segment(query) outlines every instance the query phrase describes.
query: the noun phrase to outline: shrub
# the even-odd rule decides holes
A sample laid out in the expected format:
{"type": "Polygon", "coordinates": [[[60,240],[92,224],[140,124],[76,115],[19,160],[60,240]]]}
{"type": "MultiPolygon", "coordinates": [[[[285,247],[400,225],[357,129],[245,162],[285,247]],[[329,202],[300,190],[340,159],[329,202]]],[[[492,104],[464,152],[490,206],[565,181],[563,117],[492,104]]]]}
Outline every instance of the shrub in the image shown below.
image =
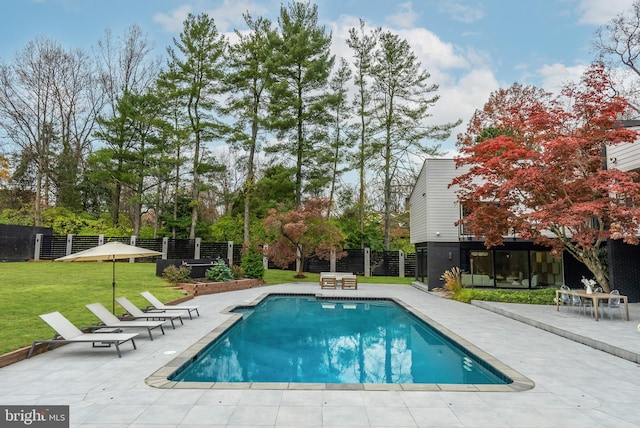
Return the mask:
{"type": "Polygon", "coordinates": [[[442,274],[441,278],[444,282],[444,288],[449,291],[455,294],[459,292],[462,288],[460,268],[458,267],[454,267],[446,271],[442,274]]]}
{"type": "Polygon", "coordinates": [[[191,268],[184,266],[176,267],[175,265],[171,265],[166,267],[163,271],[162,275],[162,279],[166,281],[175,286],[178,283],[189,283],[193,281],[190,276],[191,272],[191,268]]]}
{"type": "Polygon", "coordinates": [[[213,281],[220,282],[225,282],[233,280],[234,278],[231,268],[219,257],[205,273],[206,278],[213,281]]]}
{"type": "Polygon", "coordinates": [[[491,301],[496,302],[530,304],[549,305],[554,304],[555,292],[556,288],[551,288],[528,290],[512,290],[490,289],[473,289],[465,288],[454,294],[452,298],[462,302],[469,303],[473,300],[491,301]]]}
{"type": "Polygon", "coordinates": [[[242,267],[234,264],[231,267],[232,274],[234,279],[242,279],[244,276],[244,271],[242,267]]]}
{"type": "Polygon", "coordinates": [[[256,251],[248,251],[243,254],[241,260],[241,265],[245,275],[249,278],[258,279],[262,279],[264,276],[264,271],[263,258],[262,254],[256,251]]]}

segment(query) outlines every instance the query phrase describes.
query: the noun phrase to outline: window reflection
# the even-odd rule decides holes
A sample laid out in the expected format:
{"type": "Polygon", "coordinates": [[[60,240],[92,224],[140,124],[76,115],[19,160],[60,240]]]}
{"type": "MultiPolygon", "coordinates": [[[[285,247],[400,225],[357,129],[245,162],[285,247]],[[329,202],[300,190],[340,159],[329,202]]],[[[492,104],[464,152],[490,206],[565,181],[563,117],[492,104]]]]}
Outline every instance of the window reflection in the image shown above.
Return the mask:
{"type": "Polygon", "coordinates": [[[562,259],[553,257],[549,251],[507,250],[468,250],[463,252],[462,283],[464,287],[530,288],[556,286],[563,284],[564,280],[562,259]]]}

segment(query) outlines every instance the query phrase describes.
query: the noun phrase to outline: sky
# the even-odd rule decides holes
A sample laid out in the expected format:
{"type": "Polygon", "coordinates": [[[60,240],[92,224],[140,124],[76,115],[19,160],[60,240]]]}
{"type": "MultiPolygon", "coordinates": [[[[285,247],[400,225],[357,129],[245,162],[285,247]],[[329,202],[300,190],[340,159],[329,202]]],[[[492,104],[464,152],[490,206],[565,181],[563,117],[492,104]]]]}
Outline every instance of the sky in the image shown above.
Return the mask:
{"type": "MultiPolygon", "coordinates": [[[[337,58],[353,59],[345,41],[349,28],[359,27],[359,19],[363,19],[369,29],[378,27],[395,32],[409,42],[425,70],[431,74],[430,83],[438,85],[439,100],[432,110],[431,124],[439,124],[462,119],[462,123],[441,146],[442,150],[454,152],[456,134],[463,132],[473,112],[483,106],[493,91],[518,83],[537,86],[557,94],[562,83],[579,79],[583,71],[595,58],[592,46],[595,30],[631,7],[633,0],[415,0],[411,1],[373,0],[316,0],[320,22],[332,36],[332,48],[337,58]]],[[[179,34],[188,13],[207,13],[214,18],[219,31],[231,34],[234,29],[245,30],[242,13],[248,10],[253,17],[262,16],[276,21],[282,4],[288,4],[288,0],[4,0],[0,17],[0,61],[9,61],[32,40],[42,37],[56,41],[66,49],[77,48],[90,50],[108,29],[117,37],[133,24],[138,24],[154,44],[157,55],[166,58],[166,49],[179,34]]]]}

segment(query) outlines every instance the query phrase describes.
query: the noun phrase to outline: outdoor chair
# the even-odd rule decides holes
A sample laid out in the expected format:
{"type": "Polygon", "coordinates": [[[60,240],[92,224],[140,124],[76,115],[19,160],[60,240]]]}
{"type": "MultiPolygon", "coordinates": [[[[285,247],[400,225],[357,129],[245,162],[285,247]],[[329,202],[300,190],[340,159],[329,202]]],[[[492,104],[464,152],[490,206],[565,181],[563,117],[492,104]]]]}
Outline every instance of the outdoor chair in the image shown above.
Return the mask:
{"type": "MultiPolygon", "coordinates": [[[[175,310],[186,311],[188,314],[190,319],[192,319],[192,312],[195,312],[199,316],[198,306],[192,305],[193,306],[185,305],[177,305],[173,306],[171,305],[166,305],[163,303],[149,291],[145,291],[140,294],[151,304],[152,308],[158,311],[170,311],[175,310]]],[[[149,309],[147,312],[151,312],[149,309]]]]}
{"type": "Polygon", "coordinates": [[[184,323],[180,314],[172,314],[156,312],[144,312],[136,306],[130,301],[124,297],[120,297],[115,299],[118,304],[124,308],[127,312],[127,317],[134,319],[157,320],[171,321],[171,324],[174,330],[175,326],[174,320],[179,320],[181,324],[185,324],[184,323]]]}
{"type": "Polygon", "coordinates": [[[614,297],[620,295],[619,290],[612,290],[609,294],[613,297],[610,297],[605,305],[603,305],[603,310],[609,309],[609,315],[610,319],[613,319],[613,309],[618,309],[620,312],[620,316],[623,320],[623,315],[622,310],[621,301],[620,297],[614,297]]]}
{"type": "Polygon", "coordinates": [[[560,293],[560,304],[562,305],[566,305],[568,309],[571,304],[571,295],[567,293],[569,293],[570,292],[570,288],[566,285],[562,285],[560,288],[561,292],[560,293]]]}
{"type": "Polygon", "coordinates": [[[577,310],[580,313],[583,309],[583,301],[581,297],[577,295],[571,294],[569,294],[570,304],[570,306],[577,310]]]}
{"type": "Polygon", "coordinates": [[[320,279],[320,284],[321,288],[329,288],[336,289],[337,285],[337,280],[335,276],[322,276],[320,279]]]}
{"type": "Polygon", "coordinates": [[[342,289],[357,289],[358,287],[357,280],[357,276],[355,275],[344,275],[343,274],[341,283],[342,289]]]}
{"type": "MultiPolygon", "coordinates": [[[[593,300],[589,299],[585,299],[582,303],[583,309],[586,315],[586,311],[588,307],[589,308],[591,316],[594,317],[593,308],[593,304],[594,306],[593,300]]],[[[592,291],[595,293],[602,293],[603,291],[602,287],[597,287],[592,291]]]]}
{"type": "Polygon", "coordinates": [[[159,328],[164,336],[163,325],[165,321],[130,320],[120,320],[101,304],[99,303],[86,304],[86,307],[105,325],[101,326],[96,326],[96,332],[100,332],[100,329],[109,328],[116,328],[120,329],[133,328],[146,328],[150,339],[153,340],[152,329],[159,328]]]}
{"type": "Polygon", "coordinates": [[[39,315],[41,319],[57,332],[51,340],[38,340],[34,341],[28,353],[27,358],[30,358],[36,346],[39,344],[45,343],[49,345],[50,350],[55,343],[65,344],[70,343],[92,343],[92,347],[106,347],[115,346],[118,357],[122,357],[119,345],[130,340],[134,349],[137,349],[134,339],[139,333],[124,333],[114,332],[92,333],[84,333],[59,312],[53,312],[51,313],[39,315]],[[95,345],[98,343],[102,345],[95,345]]]}

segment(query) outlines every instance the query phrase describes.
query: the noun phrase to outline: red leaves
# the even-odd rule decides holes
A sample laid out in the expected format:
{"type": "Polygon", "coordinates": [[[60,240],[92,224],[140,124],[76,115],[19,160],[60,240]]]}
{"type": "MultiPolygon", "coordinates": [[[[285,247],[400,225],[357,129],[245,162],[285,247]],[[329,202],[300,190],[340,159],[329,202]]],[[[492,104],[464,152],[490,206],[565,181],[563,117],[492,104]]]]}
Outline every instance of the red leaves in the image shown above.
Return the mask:
{"type": "Polygon", "coordinates": [[[640,212],[631,202],[640,200],[640,186],[635,173],[603,169],[604,146],[635,141],[638,133],[616,125],[616,121],[627,109],[626,100],[608,94],[610,85],[603,64],[594,64],[585,74],[579,85],[566,85],[562,92],[563,98],[554,98],[540,89],[514,84],[511,88],[493,93],[482,111],[476,112],[464,134],[459,136],[458,143],[462,156],[456,159],[457,166],[469,166],[469,172],[453,179],[452,185],[458,185],[457,193],[461,202],[473,210],[463,220],[474,234],[485,237],[487,247],[501,245],[504,236],[515,232],[525,239],[530,239],[559,251],[568,244],[591,250],[609,237],[635,243],[640,212]]]}
{"type": "Polygon", "coordinates": [[[336,251],[336,257],[340,258],[345,254],[339,249],[344,238],[339,230],[329,219],[325,218],[323,213],[327,212],[328,201],[323,199],[308,199],[304,205],[293,210],[284,212],[272,209],[269,216],[265,219],[265,230],[270,236],[268,249],[265,255],[278,266],[285,267],[294,262],[299,258],[302,263],[308,256],[315,255],[321,259],[329,259],[332,251],[336,251]]]}

